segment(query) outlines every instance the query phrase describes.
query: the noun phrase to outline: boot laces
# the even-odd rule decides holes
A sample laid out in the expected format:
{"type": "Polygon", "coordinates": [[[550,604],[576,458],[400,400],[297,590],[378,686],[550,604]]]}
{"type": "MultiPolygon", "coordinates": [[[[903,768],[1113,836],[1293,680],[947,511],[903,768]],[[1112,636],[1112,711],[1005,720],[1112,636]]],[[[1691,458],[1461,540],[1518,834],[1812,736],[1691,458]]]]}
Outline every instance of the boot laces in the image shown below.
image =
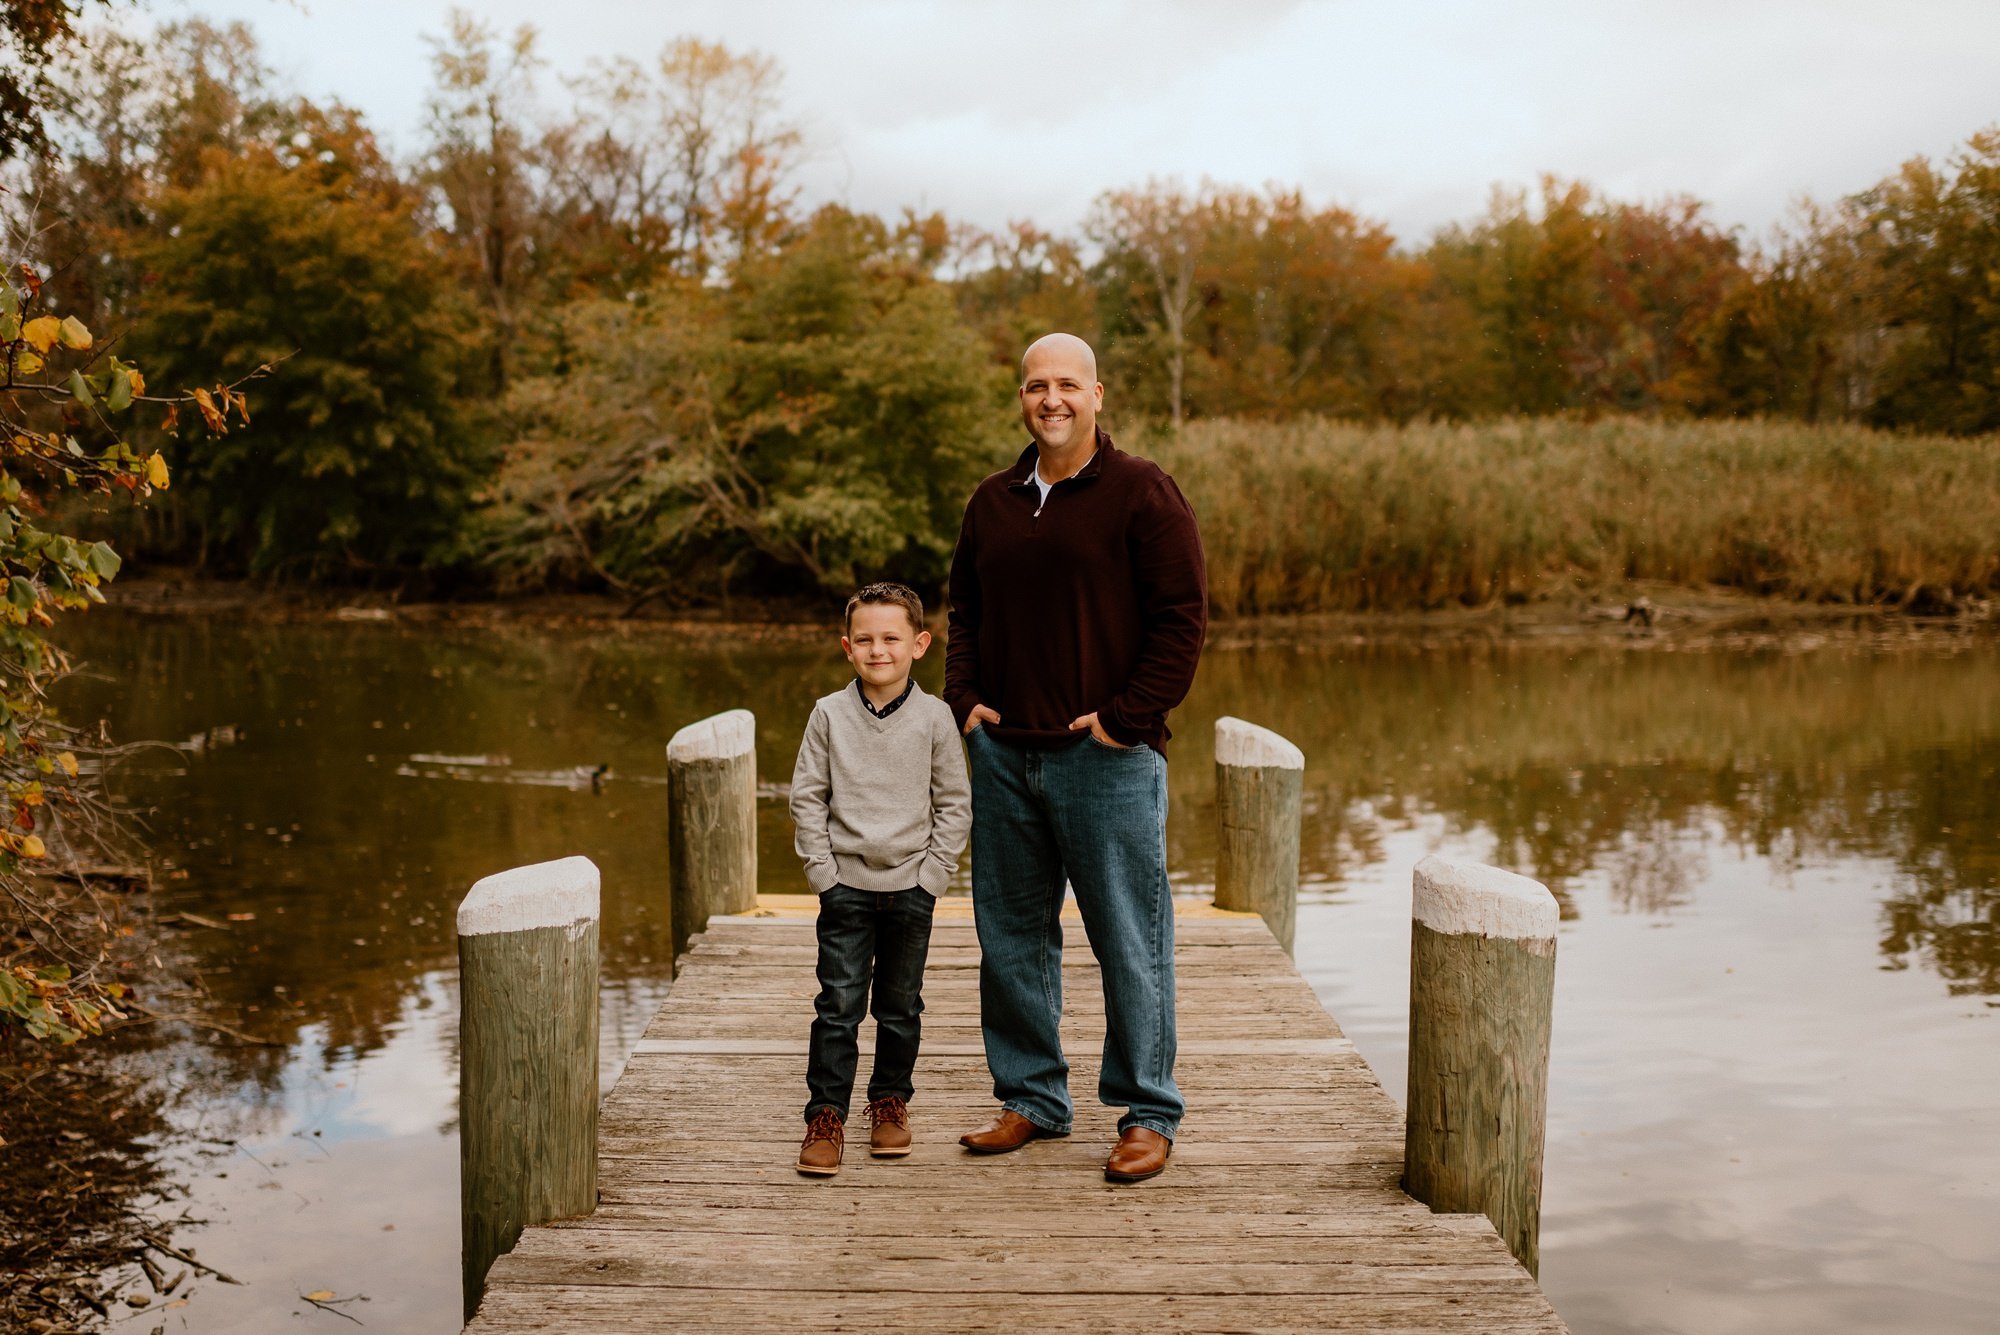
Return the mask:
{"type": "Polygon", "coordinates": [[[816,1141],[839,1141],[843,1136],[843,1121],[832,1109],[821,1108],[808,1122],[805,1142],[808,1146],[816,1141]]]}
{"type": "Polygon", "coordinates": [[[907,1105],[903,1099],[893,1096],[889,1096],[869,1102],[865,1110],[872,1127],[887,1124],[903,1127],[907,1125],[907,1105]]]}

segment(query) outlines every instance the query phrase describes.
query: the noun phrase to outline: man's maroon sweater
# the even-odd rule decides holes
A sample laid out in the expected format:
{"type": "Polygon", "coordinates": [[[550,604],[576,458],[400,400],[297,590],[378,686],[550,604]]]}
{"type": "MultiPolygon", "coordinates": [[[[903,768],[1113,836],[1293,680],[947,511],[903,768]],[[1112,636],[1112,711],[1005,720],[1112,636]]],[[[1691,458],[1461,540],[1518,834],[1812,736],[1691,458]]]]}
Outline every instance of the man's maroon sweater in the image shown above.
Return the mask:
{"type": "Polygon", "coordinates": [[[1094,711],[1106,733],[1121,744],[1145,744],[1164,754],[1167,712],[1185,697],[1194,676],[1205,632],[1207,603],[1205,564],[1193,511],[1171,478],[1152,461],[1118,451],[1100,428],[1094,456],[1077,475],[1054,484],[1038,517],[1037,448],[1031,445],[1013,467],[984,479],[968,503],[949,578],[949,636],[943,697],[963,726],[975,703],[997,710],[1002,722],[985,725],[996,739],[1043,749],[1074,744],[1089,735],[1068,724],[1094,711]]]}

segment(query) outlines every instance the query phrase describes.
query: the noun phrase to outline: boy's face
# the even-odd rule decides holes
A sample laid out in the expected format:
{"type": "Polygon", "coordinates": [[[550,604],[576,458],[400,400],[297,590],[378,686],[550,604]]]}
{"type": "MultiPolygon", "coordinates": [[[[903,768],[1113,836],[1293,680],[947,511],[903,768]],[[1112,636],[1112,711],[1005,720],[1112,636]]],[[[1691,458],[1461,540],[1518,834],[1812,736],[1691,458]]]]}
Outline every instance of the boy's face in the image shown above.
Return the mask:
{"type": "Polygon", "coordinates": [[[899,687],[909,674],[912,662],[923,656],[931,641],[929,632],[915,630],[905,609],[898,604],[862,604],[854,610],[847,633],[842,639],[843,650],[864,683],[878,688],[899,687]]]}

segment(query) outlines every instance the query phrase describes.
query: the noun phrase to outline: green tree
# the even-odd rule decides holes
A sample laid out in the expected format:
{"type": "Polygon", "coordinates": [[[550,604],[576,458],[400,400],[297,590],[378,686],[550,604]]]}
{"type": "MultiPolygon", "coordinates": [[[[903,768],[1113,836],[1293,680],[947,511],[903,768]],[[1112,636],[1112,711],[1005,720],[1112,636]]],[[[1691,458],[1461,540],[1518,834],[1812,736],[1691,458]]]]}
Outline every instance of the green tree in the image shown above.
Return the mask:
{"type": "Polygon", "coordinates": [[[157,202],[155,227],[138,243],[137,258],[154,280],[132,342],[169,381],[194,379],[194,368],[222,368],[224,375],[283,360],[254,425],[188,452],[180,466],[204,558],[249,571],[348,577],[401,570],[439,558],[448,550],[482,463],[455,387],[467,359],[467,321],[442,257],[417,226],[412,200],[350,112],[319,114],[303,106],[285,146],[211,155],[198,183],[166,191],[157,202]]]}
{"type": "Polygon", "coordinates": [[[731,584],[779,594],[845,589],[866,578],[891,575],[933,588],[942,580],[969,487],[1004,456],[1007,382],[958,315],[951,292],[929,273],[920,239],[865,216],[830,207],[815,215],[780,253],[746,264],[730,288],[670,278],[638,301],[586,300],[563,312],[558,370],[517,384],[506,404],[517,433],[494,491],[487,550],[493,565],[515,584],[584,574],[637,597],[725,594],[731,584]]]}

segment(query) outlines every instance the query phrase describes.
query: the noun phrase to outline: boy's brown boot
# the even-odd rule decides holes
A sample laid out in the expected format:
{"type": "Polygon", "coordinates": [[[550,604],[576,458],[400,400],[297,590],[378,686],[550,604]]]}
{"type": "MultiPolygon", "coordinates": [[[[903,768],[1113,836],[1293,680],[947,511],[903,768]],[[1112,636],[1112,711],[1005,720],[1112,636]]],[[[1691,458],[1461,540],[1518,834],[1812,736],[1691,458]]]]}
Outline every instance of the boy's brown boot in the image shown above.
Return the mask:
{"type": "Polygon", "coordinates": [[[797,1163],[798,1172],[806,1175],[831,1176],[839,1171],[842,1160],[844,1137],[843,1119],[830,1108],[821,1108],[809,1120],[797,1163]]]}
{"type": "Polygon", "coordinates": [[[899,1097],[889,1096],[869,1102],[865,1110],[871,1122],[870,1153],[873,1157],[899,1157],[909,1155],[912,1147],[912,1139],[908,1126],[907,1103],[899,1097]]]}

